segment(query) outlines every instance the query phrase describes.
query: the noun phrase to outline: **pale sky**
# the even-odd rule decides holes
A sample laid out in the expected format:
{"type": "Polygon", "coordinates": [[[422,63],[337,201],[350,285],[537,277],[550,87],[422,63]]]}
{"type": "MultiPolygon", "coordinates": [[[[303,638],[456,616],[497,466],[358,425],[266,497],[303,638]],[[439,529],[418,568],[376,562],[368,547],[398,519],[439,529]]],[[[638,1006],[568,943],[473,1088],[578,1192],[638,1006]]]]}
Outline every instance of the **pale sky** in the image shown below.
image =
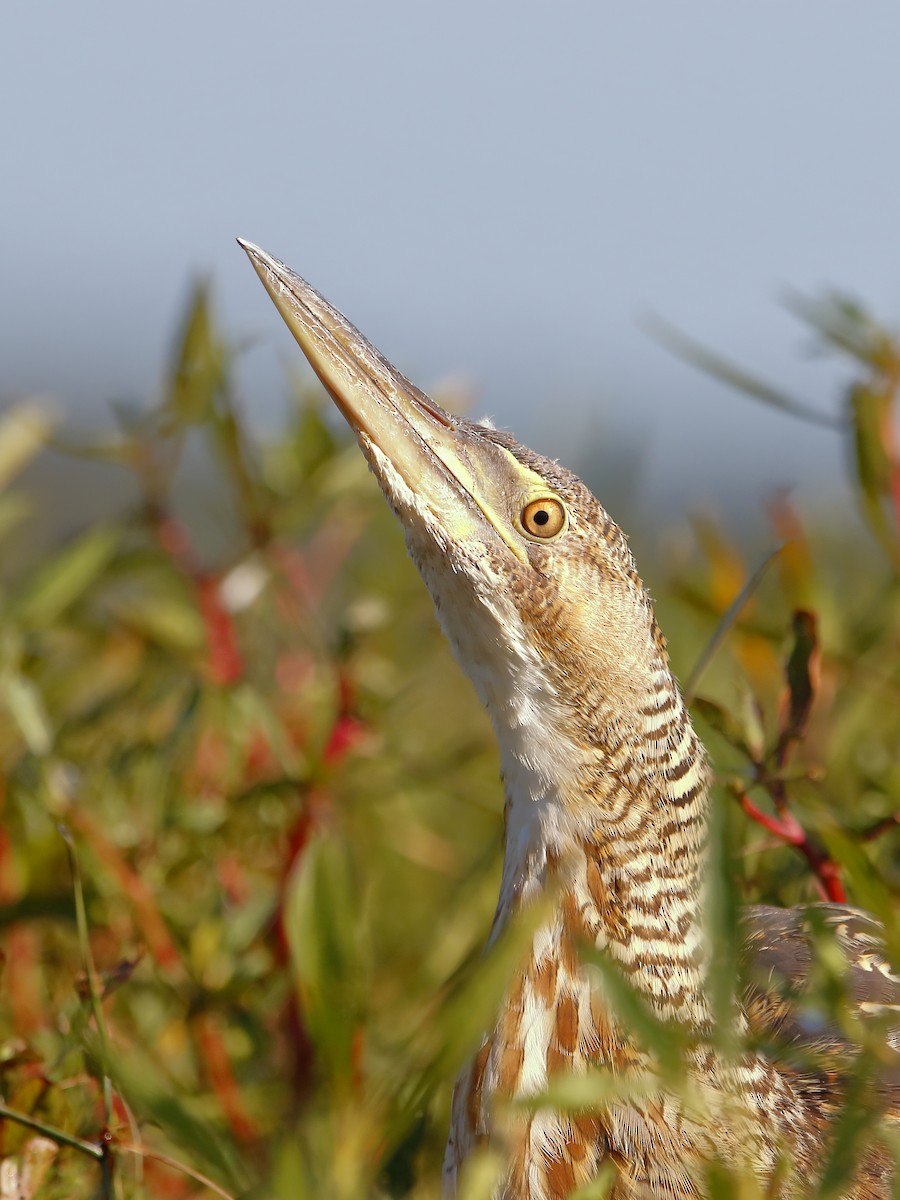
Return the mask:
{"type": "Polygon", "coordinates": [[[541,449],[577,460],[588,430],[613,471],[621,434],[647,442],[647,486],[705,500],[733,487],[752,497],[765,483],[832,478],[840,462],[835,436],[769,414],[697,375],[649,340],[637,320],[652,309],[703,340],[829,407],[839,378],[831,365],[809,361],[809,340],[776,303],[780,289],[838,287],[860,297],[889,322],[900,324],[900,7],[895,0],[758,0],[751,4],[693,0],[428,4],[421,0],[309,3],[300,0],[157,0],[152,4],[15,0],[4,8],[2,216],[7,235],[0,284],[0,396],[50,391],[74,414],[98,414],[109,399],[153,394],[191,275],[210,274],[221,314],[233,334],[259,338],[243,364],[246,393],[263,418],[279,411],[284,362],[300,366],[290,340],[233,237],[248,237],[298,269],[424,388],[458,372],[476,383],[479,407],[541,449]]]}

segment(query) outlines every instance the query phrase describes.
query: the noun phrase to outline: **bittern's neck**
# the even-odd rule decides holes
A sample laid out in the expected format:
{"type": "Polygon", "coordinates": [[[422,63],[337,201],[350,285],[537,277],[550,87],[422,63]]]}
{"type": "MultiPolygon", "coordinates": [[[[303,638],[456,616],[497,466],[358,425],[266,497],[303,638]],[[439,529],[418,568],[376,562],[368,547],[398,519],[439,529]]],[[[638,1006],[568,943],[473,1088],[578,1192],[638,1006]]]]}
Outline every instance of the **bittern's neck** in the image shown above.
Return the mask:
{"type": "Polygon", "coordinates": [[[703,993],[703,937],[701,917],[706,833],[707,772],[704,754],[660,644],[640,667],[630,666],[627,693],[610,683],[606,696],[602,680],[590,680],[591,703],[579,702],[575,717],[560,694],[560,688],[538,662],[522,662],[514,701],[491,708],[501,750],[506,797],[505,863],[497,923],[546,888],[560,888],[561,911],[576,928],[560,932],[577,940],[587,937],[617,960],[663,1016],[697,1021],[703,993]]]}
{"type": "MultiPolygon", "coordinates": [[[[664,1015],[688,1017],[684,1005],[703,994],[701,909],[706,835],[707,775],[705,756],[671,673],[649,602],[637,583],[617,605],[614,640],[553,627],[548,613],[539,633],[525,624],[501,586],[486,586],[478,598],[444,570],[435,571],[430,586],[448,639],[491,716],[497,734],[506,794],[504,870],[494,934],[519,907],[549,888],[562,888],[561,912],[585,914],[586,928],[569,930],[573,938],[589,937],[618,960],[664,1015]]],[[[419,566],[428,582],[434,565],[421,555],[419,566]]]]}

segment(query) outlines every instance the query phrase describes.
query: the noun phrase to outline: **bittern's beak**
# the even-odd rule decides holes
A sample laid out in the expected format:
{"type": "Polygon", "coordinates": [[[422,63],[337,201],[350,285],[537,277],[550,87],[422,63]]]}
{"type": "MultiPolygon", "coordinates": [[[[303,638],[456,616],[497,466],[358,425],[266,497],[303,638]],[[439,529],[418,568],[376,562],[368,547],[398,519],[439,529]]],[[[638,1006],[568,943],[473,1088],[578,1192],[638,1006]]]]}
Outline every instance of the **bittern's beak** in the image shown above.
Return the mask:
{"type": "Polygon", "coordinates": [[[369,451],[374,445],[417,497],[427,505],[447,536],[458,542],[473,536],[483,540],[499,536],[521,560],[526,561],[523,549],[505,528],[509,520],[484,495],[485,458],[508,453],[476,436],[413,385],[376,350],[342,314],[284,264],[251,243],[238,238],[278,310],[318,376],[358,438],[377,475],[378,461],[369,451]]]}

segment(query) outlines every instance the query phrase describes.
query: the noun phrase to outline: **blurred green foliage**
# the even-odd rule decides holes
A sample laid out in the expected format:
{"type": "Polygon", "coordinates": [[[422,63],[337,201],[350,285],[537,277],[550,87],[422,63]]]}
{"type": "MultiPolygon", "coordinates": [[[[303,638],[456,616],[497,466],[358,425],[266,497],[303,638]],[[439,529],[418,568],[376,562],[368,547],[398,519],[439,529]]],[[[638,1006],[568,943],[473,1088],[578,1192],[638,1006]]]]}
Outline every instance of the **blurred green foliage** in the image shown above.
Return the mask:
{"type": "MultiPolygon", "coordinates": [[[[500,872],[501,796],[489,726],[438,635],[429,602],[357,449],[332,423],[317,392],[297,391],[282,435],[263,444],[250,435],[234,390],[233,352],[213,323],[205,291],[194,294],[160,404],[144,412],[116,411],[117,429],[77,453],[95,458],[98,471],[130,471],[140,500],[128,514],[83,531],[52,551],[24,556],[32,510],[16,477],[54,436],[49,414],[25,402],[0,419],[0,534],[10,551],[0,572],[0,913],[4,950],[0,1011],[0,1088],[5,1109],[34,1124],[0,1121],[0,1155],[22,1196],[437,1197],[453,1077],[495,1008],[530,931],[523,922],[483,958],[500,872]],[[177,480],[195,469],[201,447],[229,493],[229,529],[212,555],[195,515],[175,502],[177,480]]],[[[722,621],[723,643],[704,665],[696,714],[719,771],[723,895],[782,904],[818,898],[830,862],[842,887],[886,922],[890,947],[899,959],[897,821],[900,799],[899,463],[891,440],[900,358],[896,343],[856,309],[829,303],[803,311],[823,335],[855,358],[860,374],[836,423],[855,451],[856,491],[874,540],[831,528],[807,531],[784,499],[772,507],[782,550],[741,596],[753,572],[732,535],[699,520],[691,560],[674,564],[660,603],[679,673],[685,678],[722,621]],[[797,827],[815,856],[798,854],[797,827]]],[[[835,1196],[847,1172],[838,1155],[827,1179],[835,1196]]],[[[470,1177],[471,1196],[484,1194],[489,1171],[470,1177]]],[[[734,965],[723,965],[726,998],[734,965]]],[[[659,1035],[643,1013],[646,1038],[659,1035]]]]}

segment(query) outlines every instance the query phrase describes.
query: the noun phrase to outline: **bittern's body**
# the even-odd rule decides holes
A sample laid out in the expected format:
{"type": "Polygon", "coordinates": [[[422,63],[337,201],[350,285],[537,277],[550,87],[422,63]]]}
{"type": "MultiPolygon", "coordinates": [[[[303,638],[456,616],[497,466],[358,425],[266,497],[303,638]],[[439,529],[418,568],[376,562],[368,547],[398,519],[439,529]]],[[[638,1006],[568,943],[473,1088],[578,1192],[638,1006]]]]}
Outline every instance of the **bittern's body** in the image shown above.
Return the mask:
{"type": "MultiPolygon", "coordinates": [[[[409,549],[433,597],[445,632],[489,712],[499,741],[506,796],[504,869],[495,931],[528,902],[550,894],[554,905],[480,1050],[457,1084],[445,1169],[447,1192],[454,1195],[462,1164],[481,1142],[497,1144],[506,1160],[498,1195],[511,1200],[555,1200],[614,1168],[613,1196],[651,1200],[704,1195],[708,1164],[715,1160],[755,1178],[764,1189],[780,1178],[783,1195],[802,1195],[819,1169],[841,1094],[834,1079],[746,1049],[730,1056],[722,1046],[743,1044],[749,1023],[765,1033],[786,1024],[783,1003],[764,991],[748,998],[724,1033],[711,1010],[709,940],[704,920],[708,778],[705,756],[668,665],[665,645],[621,531],[578,478],[493,429],[452,417],[412,386],[305,282],[256,247],[244,247],[299,343],[354,430],[388,500],[405,528],[409,549]],[[603,972],[583,964],[583,946],[595,947],[660,1019],[685,1035],[685,1087],[666,1086],[647,1047],[613,1016],[603,972]],[[616,1086],[583,1113],[509,1103],[538,1096],[560,1076],[603,1067],[616,1086]]],[[[748,937],[758,960],[795,985],[809,953],[800,915],[761,909],[750,912],[748,937]]],[[[860,995],[896,1004],[900,991],[874,947],[872,921],[837,907],[824,911],[857,968],[860,995]]],[[[888,1155],[874,1141],[858,1163],[852,1197],[888,1197],[891,1187],[888,1155]]],[[[883,1085],[887,1120],[900,1116],[900,1090],[883,1085]]]]}

